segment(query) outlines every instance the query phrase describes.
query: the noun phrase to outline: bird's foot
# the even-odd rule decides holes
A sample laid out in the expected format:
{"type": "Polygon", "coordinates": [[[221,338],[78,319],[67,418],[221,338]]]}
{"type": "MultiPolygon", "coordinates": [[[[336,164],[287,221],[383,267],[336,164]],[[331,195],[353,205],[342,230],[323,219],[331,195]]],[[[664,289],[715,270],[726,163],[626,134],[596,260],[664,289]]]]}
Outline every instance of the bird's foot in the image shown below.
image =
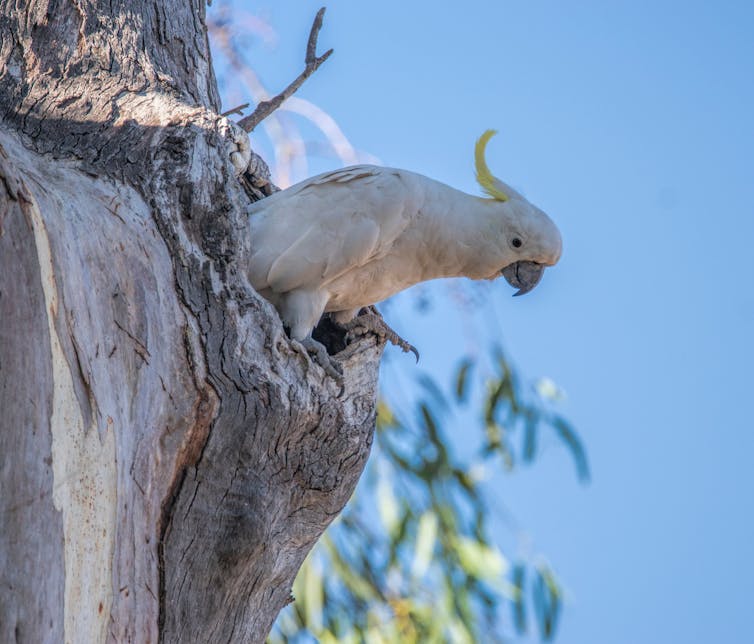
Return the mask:
{"type": "Polygon", "coordinates": [[[405,352],[411,352],[415,355],[417,363],[419,359],[419,352],[414,346],[404,340],[385,322],[383,317],[374,306],[370,306],[364,308],[360,314],[352,320],[341,325],[347,332],[347,339],[350,341],[358,337],[365,335],[370,332],[398,347],[405,352]]]}
{"type": "Polygon", "coordinates": [[[341,366],[332,359],[328,354],[325,346],[311,337],[307,337],[300,341],[302,345],[310,356],[322,367],[324,371],[338,383],[342,385],[343,379],[343,374],[341,366]]]}

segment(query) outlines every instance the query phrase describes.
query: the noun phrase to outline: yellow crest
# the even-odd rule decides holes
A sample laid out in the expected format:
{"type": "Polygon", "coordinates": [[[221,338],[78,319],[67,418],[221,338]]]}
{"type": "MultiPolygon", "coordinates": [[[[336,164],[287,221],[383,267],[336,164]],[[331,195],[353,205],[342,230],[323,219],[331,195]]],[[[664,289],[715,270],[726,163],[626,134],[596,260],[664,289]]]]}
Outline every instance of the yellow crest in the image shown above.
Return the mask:
{"type": "Polygon", "coordinates": [[[485,131],[478,140],[475,146],[475,163],[476,177],[478,182],[484,191],[493,198],[500,201],[507,201],[509,197],[502,188],[498,179],[492,175],[487,165],[485,158],[485,152],[486,146],[489,141],[498,131],[489,129],[485,131]]]}

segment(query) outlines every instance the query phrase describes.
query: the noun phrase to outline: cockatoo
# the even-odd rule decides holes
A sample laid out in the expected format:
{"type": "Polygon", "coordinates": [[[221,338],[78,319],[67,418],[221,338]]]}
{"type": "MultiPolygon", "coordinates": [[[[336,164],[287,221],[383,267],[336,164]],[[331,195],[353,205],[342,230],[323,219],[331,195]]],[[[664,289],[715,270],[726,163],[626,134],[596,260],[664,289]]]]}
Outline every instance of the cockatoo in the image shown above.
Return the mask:
{"type": "Polygon", "coordinates": [[[412,285],[435,278],[463,276],[473,279],[493,279],[501,275],[523,295],[537,285],[545,267],[555,265],[561,254],[561,235],[550,218],[516,191],[492,175],[485,160],[485,147],[496,131],[488,129],[475,144],[476,178],[489,198],[473,196],[416,173],[388,167],[357,165],[315,176],[252,204],[249,215],[252,249],[248,272],[252,286],[275,306],[291,336],[316,357],[327,373],[337,378],[339,371],[322,345],[312,338],[312,331],[324,313],[329,312],[334,322],[350,331],[368,328],[408,350],[413,348],[399,338],[374,312],[356,317],[360,311],[412,285]]]}

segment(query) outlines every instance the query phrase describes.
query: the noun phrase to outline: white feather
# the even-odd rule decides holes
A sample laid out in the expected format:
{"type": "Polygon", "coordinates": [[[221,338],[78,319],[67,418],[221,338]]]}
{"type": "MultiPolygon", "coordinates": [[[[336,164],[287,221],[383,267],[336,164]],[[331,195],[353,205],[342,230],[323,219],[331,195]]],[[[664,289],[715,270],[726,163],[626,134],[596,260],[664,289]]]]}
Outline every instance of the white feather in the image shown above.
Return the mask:
{"type": "Polygon", "coordinates": [[[340,322],[351,318],[361,307],[373,304],[420,281],[449,276],[465,276],[475,279],[497,277],[503,267],[523,259],[551,266],[560,257],[560,234],[547,216],[516,193],[505,202],[471,196],[428,178],[408,171],[362,164],[316,176],[253,204],[249,218],[253,245],[248,275],[255,289],[274,303],[295,339],[307,337],[324,311],[337,312],[340,322]],[[511,246],[511,237],[519,237],[524,244],[518,249],[511,246]]]}

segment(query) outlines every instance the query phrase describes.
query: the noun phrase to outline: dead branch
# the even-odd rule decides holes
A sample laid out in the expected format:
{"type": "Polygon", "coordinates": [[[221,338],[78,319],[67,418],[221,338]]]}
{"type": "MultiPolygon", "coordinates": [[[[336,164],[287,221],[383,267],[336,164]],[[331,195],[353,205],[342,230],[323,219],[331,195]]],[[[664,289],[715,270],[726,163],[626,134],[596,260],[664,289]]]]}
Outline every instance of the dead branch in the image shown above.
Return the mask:
{"type": "Polygon", "coordinates": [[[242,119],[237,124],[247,132],[251,132],[259,123],[270,115],[281,106],[284,101],[294,94],[306,79],[310,77],[333,52],[331,48],[320,57],[316,56],[318,34],[322,26],[323,18],[326,8],[322,7],[315,16],[308,40],[304,71],[280,93],[270,100],[260,102],[252,114],[242,119]]]}
{"type": "Polygon", "coordinates": [[[240,117],[243,113],[243,110],[249,107],[249,103],[248,102],[221,113],[221,116],[226,117],[237,113],[240,117]]]}

